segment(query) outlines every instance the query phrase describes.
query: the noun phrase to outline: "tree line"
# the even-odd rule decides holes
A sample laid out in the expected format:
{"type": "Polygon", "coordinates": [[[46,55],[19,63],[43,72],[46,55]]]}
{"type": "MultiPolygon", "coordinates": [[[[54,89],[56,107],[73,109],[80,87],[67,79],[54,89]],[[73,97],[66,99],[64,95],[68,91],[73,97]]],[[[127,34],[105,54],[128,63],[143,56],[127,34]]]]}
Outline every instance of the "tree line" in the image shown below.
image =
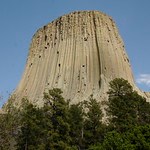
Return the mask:
{"type": "Polygon", "coordinates": [[[70,104],[69,99],[68,101],[63,98],[61,89],[54,88],[48,91],[48,93],[44,93],[44,103],[43,107],[39,107],[29,102],[26,98],[22,99],[22,105],[18,108],[12,105],[13,100],[9,101],[5,109],[6,113],[0,115],[0,150],[62,150],[150,150],[150,103],[146,102],[146,99],[139,95],[132,87],[128,82],[128,81],[121,78],[117,78],[109,83],[108,99],[105,105],[107,106],[105,110],[107,117],[107,122],[102,121],[103,119],[102,104],[91,96],[88,101],[80,102],[76,104],[70,104]]]}

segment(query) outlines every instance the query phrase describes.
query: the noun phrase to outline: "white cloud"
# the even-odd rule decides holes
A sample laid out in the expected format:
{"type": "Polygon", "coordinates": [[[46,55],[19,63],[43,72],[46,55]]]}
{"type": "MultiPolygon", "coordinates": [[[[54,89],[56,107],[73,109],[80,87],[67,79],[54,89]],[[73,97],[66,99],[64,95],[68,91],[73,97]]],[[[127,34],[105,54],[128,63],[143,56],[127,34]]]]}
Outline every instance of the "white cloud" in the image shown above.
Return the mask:
{"type": "Polygon", "coordinates": [[[150,86],[150,74],[141,74],[137,77],[136,82],[139,84],[146,84],[144,85],[150,86]]]}

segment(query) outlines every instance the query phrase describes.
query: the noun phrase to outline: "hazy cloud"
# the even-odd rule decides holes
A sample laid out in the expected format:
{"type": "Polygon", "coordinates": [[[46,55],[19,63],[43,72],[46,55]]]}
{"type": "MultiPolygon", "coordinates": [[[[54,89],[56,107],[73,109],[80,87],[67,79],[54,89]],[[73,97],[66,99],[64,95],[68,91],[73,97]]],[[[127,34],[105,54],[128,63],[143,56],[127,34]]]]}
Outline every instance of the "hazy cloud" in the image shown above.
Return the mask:
{"type": "Polygon", "coordinates": [[[150,86],[150,74],[141,74],[137,77],[136,82],[139,84],[145,84],[149,86],[150,86]]]}

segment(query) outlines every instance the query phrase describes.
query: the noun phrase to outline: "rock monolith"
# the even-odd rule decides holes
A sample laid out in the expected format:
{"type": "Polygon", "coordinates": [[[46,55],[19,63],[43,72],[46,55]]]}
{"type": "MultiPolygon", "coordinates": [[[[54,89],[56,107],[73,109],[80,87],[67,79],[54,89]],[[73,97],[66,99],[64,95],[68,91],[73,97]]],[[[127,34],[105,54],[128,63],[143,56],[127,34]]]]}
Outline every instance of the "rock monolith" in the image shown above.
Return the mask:
{"type": "Polygon", "coordinates": [[[115,78],[123,78],[129,81],[133,88],[143,94],[135,85],[133,76],[130,64],[129,59],[126,53],[124,44],[118,32],[116,25],[112,19],[112,18],[103,13],[96,11],[78,11],[63,16],[46,25],[38,30],[33,37],[30,47],[26,65],[24,73],[20,82],[18,86],[13,95],[17,96],[16,97],[16,101],[14,103],[17,105],[23,97],[27,97],[30,101],[37,104],[41,106],[43,103],[43,93],[50,89],[55,88],[61,88],[63,92],[63,96],[67,99],[71,99],[71,102],[76,103],[80,101],[88,99],[91,94],[93,94],[93,97],[101,101],[105,101],[107,97],[108,86],[110,81],[115,78]]]}

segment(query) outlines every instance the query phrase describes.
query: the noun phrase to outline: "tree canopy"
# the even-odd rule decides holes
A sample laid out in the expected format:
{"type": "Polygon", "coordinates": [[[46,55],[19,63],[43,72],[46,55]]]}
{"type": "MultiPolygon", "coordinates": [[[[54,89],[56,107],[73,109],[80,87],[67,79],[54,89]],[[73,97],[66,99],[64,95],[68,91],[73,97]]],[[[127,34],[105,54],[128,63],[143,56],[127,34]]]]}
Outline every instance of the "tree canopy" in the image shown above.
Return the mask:
{"type": "Polygon", "coordinates": [[[70,101],[66,100],[63,98],[61,89],[54,88],[45,93],[43,99],[44,103],[44,107],[39,107],[35,105],[30,103],[28,99],[23,98],[21,107],[15,107],[12,105],[13,101],[12,99],[5,109],[7,110],[5,114],[0,114],[0,149],[3,150],[69,150],[81,150],[85,149],[94,150],[140,150],[150,150],[150,103],[146,102],[146,99],[138,94],[127,81],[121,78],[117,78],[110,82],[110,87],[108,93],[109,98],[108,99],[106,112],[109,119],[109,124],[102,123],[103,115],[102,107],[100,102],[93,98],[93,96],[89,97],[89,100],[85,101],[75,104],[71,104],[70,101]]]}

